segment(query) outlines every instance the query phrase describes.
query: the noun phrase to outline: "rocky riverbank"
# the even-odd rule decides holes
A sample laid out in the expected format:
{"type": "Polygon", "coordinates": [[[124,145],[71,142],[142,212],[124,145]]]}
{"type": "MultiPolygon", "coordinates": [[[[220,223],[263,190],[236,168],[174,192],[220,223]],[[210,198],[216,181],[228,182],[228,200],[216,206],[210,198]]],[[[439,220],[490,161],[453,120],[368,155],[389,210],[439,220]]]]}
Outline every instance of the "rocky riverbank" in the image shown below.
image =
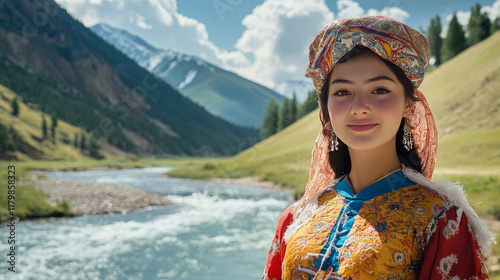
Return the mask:
{"type": "Polygon", "coordinates": [[[71,214],[76,215],[92,215],[130,212],[152,206],[160,206],[172,204],[166,197],[127,186],[91,182],[69,181],[46,179],[37,179],[34,175],[30,180],[21,182],[24,185],[32,185],[49,195],[48,202],[55,205],[59,201],[67,200],[71,207],[71,214]]]}

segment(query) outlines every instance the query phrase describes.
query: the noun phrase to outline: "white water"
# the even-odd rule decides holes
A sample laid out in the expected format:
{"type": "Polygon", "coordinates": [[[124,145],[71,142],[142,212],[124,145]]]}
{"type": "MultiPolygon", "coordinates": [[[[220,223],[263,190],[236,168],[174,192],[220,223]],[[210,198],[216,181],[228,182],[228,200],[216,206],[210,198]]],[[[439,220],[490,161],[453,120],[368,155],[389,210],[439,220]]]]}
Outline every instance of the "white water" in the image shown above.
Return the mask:
{"type": "MultiPolygon", "coordinates": [[[[250,187],[219,185],[200,181],[176,179],[160,176],[169,168],[148,168],[129,170],[74,172],[56,172],[48,174],[51,178],[102,182],[128,185],[165,195],[173,202],[173,206],[151,208],[122,215],[106,215],[21,222],[16,225],[16,273],[7,272],[7,263],[2,260],[0,267],[0,275],[5,275],[12,279],[260,279],[277,222],[281,213],[290,203],[290,193],[276,192],[250,187]]],[[[6,260],[5,250],[8,233],[4,224],[0,230],[2,254],[6,260]]]]}

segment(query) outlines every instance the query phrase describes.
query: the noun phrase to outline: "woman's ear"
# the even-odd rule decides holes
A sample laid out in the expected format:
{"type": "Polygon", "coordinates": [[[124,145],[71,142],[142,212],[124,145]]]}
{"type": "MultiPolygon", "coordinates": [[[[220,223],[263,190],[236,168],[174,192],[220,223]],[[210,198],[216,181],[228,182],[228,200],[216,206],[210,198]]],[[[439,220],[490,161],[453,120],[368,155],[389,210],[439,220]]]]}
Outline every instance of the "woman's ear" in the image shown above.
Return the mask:
{"type": "Polygon", "coordinates": [[[406,98],[406,102],[403,113],[403,117],[405,117],[406,118],[412,111],[415,103],[416,102],[408,98],[406,98]]]}

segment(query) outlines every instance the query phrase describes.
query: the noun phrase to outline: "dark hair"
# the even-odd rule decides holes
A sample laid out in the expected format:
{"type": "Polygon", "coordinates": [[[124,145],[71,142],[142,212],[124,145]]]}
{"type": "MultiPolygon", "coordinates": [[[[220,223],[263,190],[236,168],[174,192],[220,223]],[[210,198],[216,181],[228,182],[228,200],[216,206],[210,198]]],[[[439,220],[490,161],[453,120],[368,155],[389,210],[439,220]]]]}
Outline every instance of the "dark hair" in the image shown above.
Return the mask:
{"type": "MultiPolygon", "coordinates": [[[[414,147],[408,151],[403,146],[403,138],[404,134],[403,130],[405,119],[402,118],[400,126],[396,134],[396,149],[400,162],[406,166],[421,172],[421,161],[415,148],[414,147]]],[[[338,178],[349,173],[351,169],[351,162],[348,147],[339,138],[339,143],[338,150],[329,152],[329,159],[330,165],[335,173],[335,178],[338,178]]],[[[414,87],[412,83],[407,77],[403,70],[393,63],[380,57],[377,55],[392,71],[403,86],[406,98],[416,102],[420,100],[414,95],[414,87]]],[[[328,111],[328,83],[325,83],[322,89],[319,97],[320,109],[320,117],[323,127],[328,127],[328,123],[330,122],[328,111]]],[[[357,45],[340,59],[338,63],[344,63],[358,55],[367,52],[373,52],[368,48],[363,46],[357,45]]],[[[325,133],[329,134],[332,132],[325,129],[325,133]]],[[[325,135],[329,137],[331,135],[325,135]]]]}

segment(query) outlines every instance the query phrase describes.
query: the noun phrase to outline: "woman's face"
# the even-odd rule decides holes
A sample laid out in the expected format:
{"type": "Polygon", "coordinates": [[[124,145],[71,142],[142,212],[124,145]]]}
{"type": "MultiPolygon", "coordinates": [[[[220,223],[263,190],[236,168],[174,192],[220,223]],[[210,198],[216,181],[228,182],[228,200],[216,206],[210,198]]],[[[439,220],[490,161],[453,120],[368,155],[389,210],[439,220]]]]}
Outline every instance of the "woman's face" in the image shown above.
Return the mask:
{"type": "Polygon", "coordinates": [[[329,82],[328,110],[332,126],[337,135],[350,149],[361,150],[371,150],[387,145],[394,145],[395,137],[401,123],[401,119],[409,113],[413,103],[405,98],[404,88],[390,68],[375,54],[371,52],[364,52],[343,63],[338,63],[331,72],[329,82]]]}

